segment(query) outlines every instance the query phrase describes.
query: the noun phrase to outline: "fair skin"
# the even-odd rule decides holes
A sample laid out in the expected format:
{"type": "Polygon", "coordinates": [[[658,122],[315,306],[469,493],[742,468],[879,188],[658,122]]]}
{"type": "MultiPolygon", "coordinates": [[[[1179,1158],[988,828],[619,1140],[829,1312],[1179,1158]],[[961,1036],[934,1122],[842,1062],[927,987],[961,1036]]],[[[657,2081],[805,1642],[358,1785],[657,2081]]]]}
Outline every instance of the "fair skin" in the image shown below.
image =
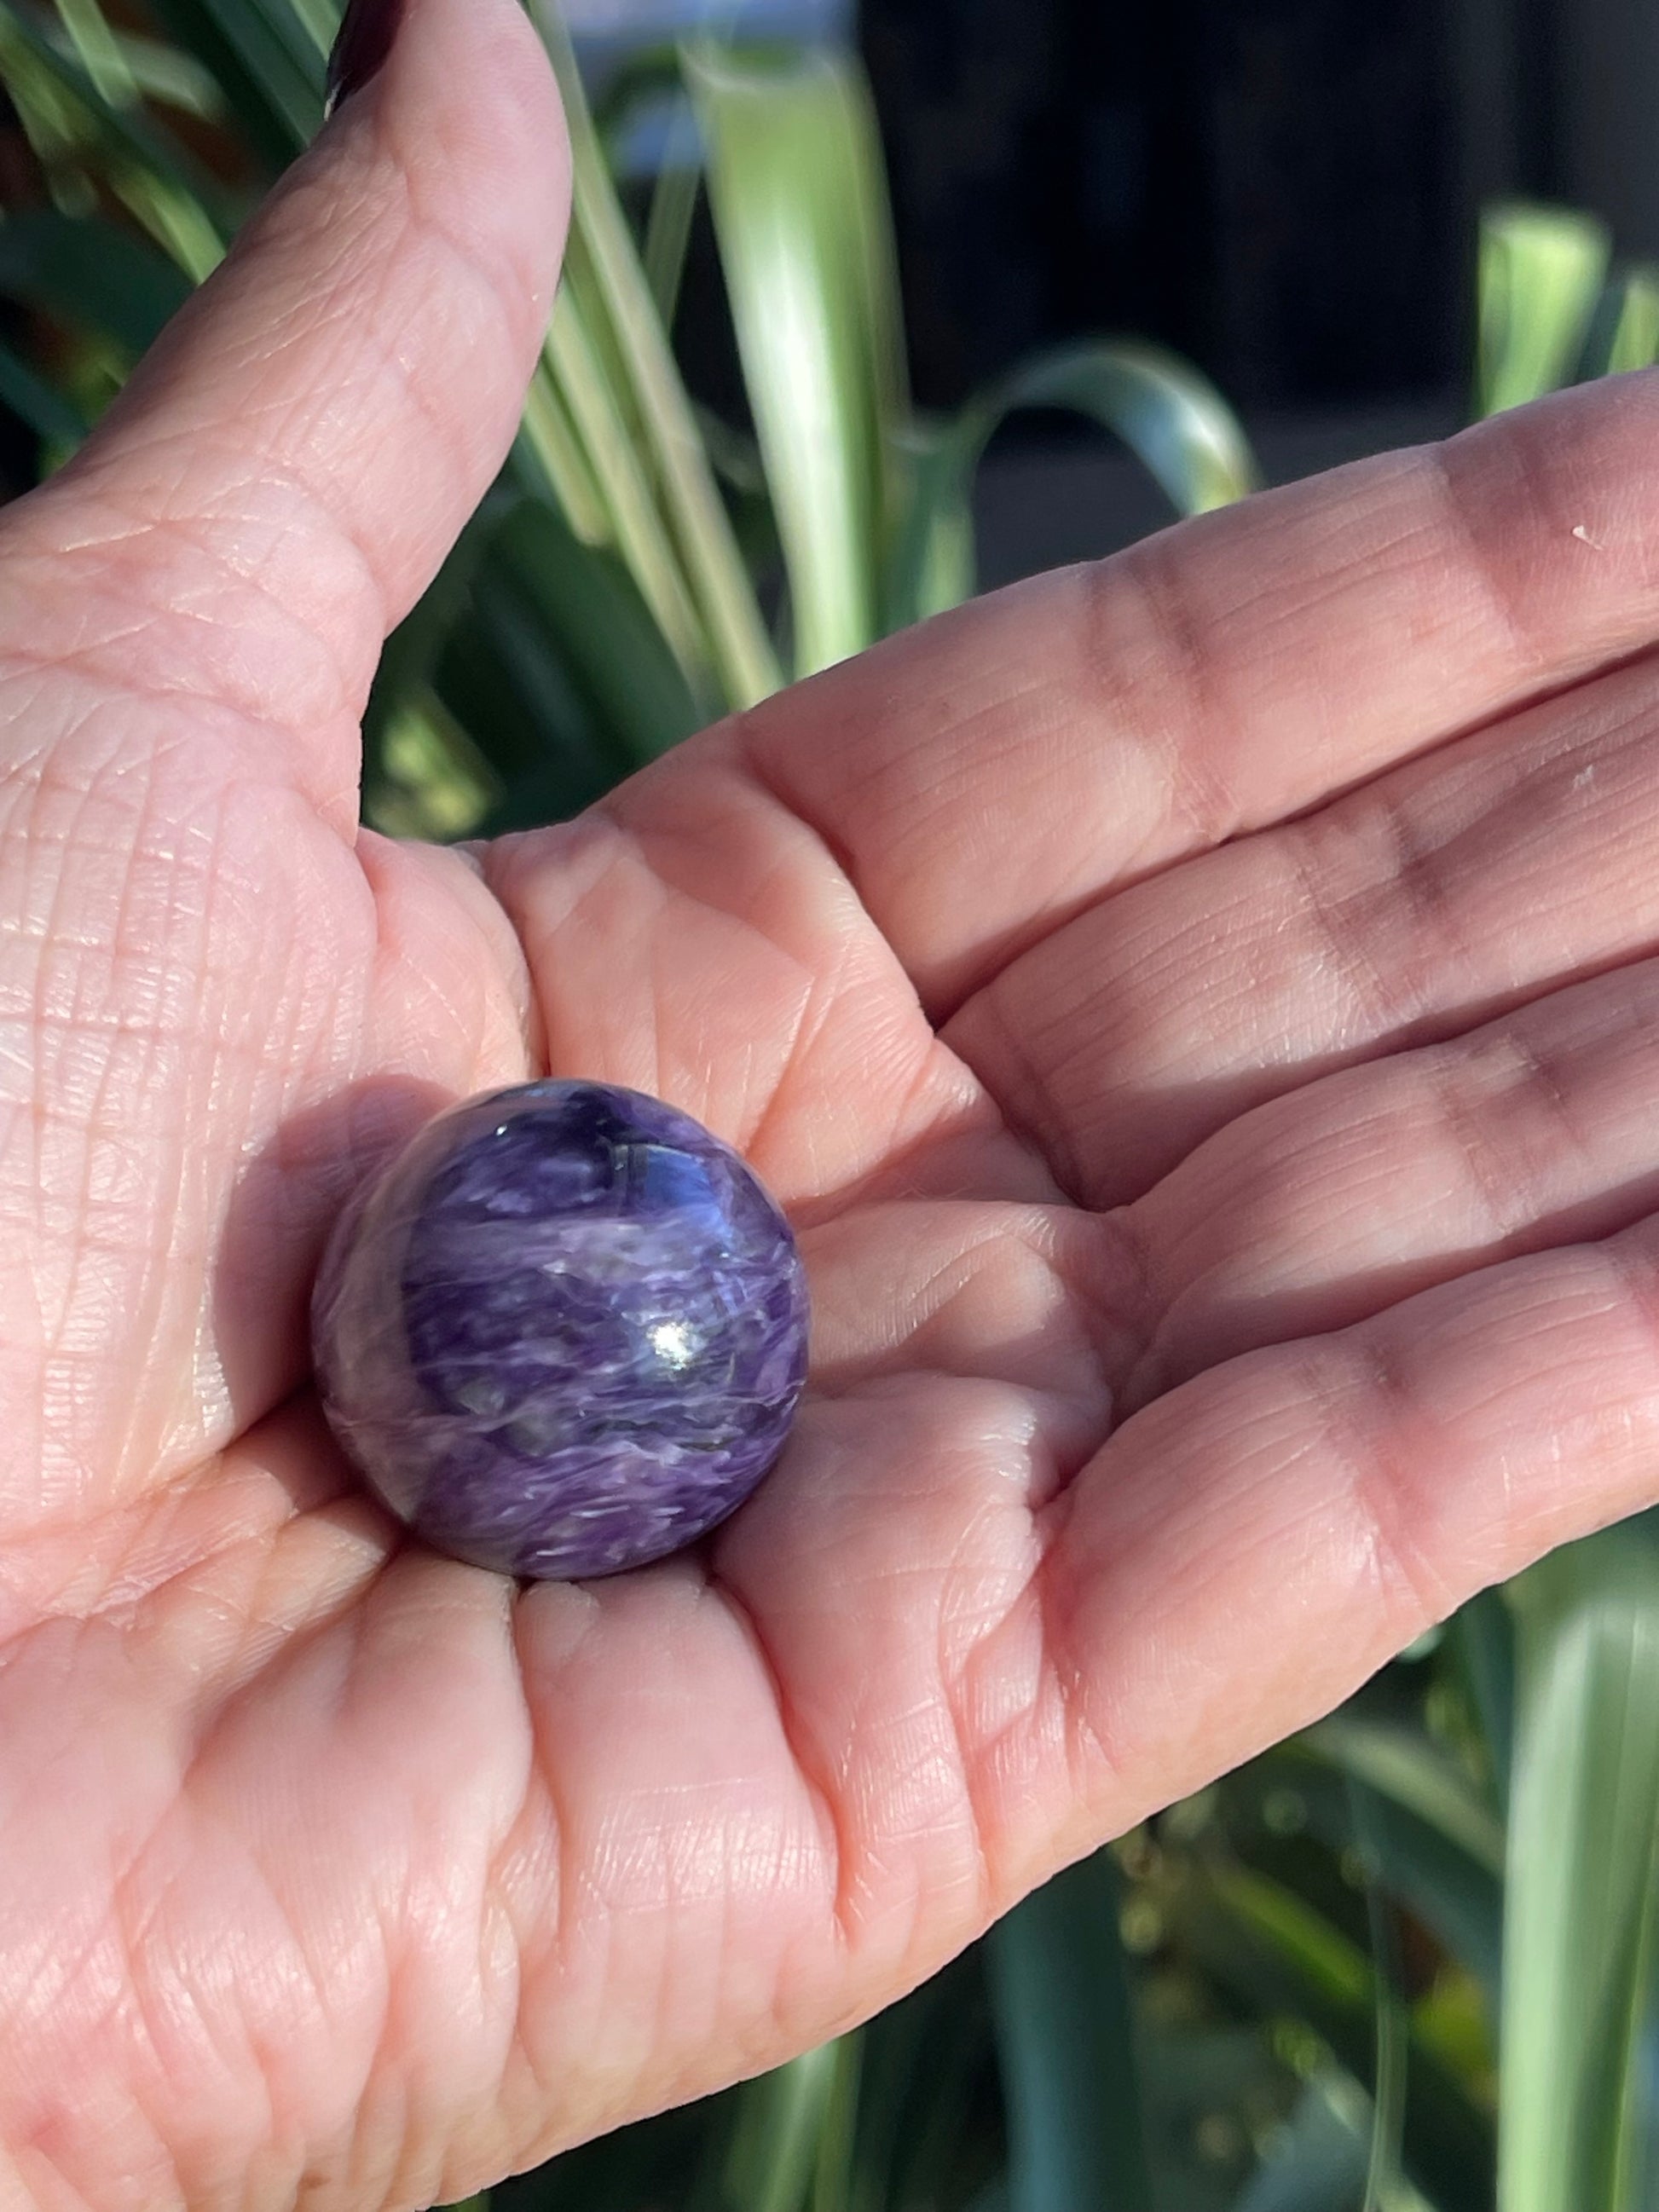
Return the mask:
{"type": "Polygon", "coordinates": [[[1057,1867],[1323,1711],[1463,1597],[1659,1492],[1659,383],[1635,377],[1262,499],[952,616],[694,741],[580,822],[460,856],[358,831],[356,726],[381,640],[429,577],[504,453],[550,301],[567,185],[554,90],[510,0],[415,0],[389,66],[343,110],[76,465],[0,526],[0,2184],[41,2208],[421,2206],[801,2051],[895,1999],[1057,1867]],[[655,1091],[743,1146],[799,1224],[816,1301],[814,1388],[784,1463],[750,1506],[698,1554],[602,1583],[521,1589],[400,1541],[331,1447],[305,1379],[307,1278],[344,1192],[438,1102],[552,1068],[655,1091]]]}

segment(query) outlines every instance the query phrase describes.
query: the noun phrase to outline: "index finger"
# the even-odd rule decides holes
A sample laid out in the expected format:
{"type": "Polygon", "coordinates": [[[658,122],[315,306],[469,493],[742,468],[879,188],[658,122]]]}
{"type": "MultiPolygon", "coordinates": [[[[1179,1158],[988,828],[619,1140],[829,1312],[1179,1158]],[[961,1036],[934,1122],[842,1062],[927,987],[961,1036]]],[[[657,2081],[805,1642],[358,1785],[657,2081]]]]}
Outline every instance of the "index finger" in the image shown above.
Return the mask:
{"type": "Polygon", "coordinates": [[[1572,389],[1432,445],[1369,459],[1178,525],[1103,562],[1054,573],[939,617],[754,711],[744,733],[751,767],[836,852],[938,1020],[1048,931],[1126,882],[1290,814],[1650,644],[1659,632],[1659,538],[1651,519],[1659,479],[1659,375],[1646,371],[1572,389]]]}

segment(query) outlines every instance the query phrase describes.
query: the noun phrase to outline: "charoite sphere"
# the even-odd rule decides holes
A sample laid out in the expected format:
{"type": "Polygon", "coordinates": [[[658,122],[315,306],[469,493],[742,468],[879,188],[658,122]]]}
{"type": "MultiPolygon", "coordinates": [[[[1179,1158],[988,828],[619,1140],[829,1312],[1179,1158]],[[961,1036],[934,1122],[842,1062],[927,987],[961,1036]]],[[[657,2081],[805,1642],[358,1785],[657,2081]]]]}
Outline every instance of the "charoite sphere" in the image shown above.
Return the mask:
{"type": "Polygon", "coordinates": [[[336,1228],[312,1302],[313,1342],[322,1401],[334,1433],[391,1510],[436,1548],[514,1576],[561,1578],[605,1575],[668,1554],[707,1531],[748,1497],[782,1448],[805,1376],[809,1311],[803,1273],[787,1222],[740,1158],[687,1115],[639,1092],[586,1082],[542,1081],[478,1097],[442,1114],[420,1132],[336,1228]]]}

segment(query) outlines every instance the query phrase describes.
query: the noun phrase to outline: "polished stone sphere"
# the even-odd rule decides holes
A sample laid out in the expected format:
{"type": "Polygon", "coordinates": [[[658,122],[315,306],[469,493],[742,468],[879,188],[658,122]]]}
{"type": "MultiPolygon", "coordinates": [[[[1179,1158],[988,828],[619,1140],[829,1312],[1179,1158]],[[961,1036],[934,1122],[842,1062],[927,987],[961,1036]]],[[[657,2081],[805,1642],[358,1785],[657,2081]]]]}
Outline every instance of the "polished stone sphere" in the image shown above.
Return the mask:
{"type": "Polygon", "coordinates": [[[808,1312],[804,1276],[787,1222],[740,1158],[691,1118],[651,1097],[588,1081],[543,1081],[486,1095],[446,1111],[422,1129],[341,1220],[325,1253],[313,1299],[313,1341],[322,1403],[333,1431],[374,1491],[401,1520],[441,1552],[518,1577],[568,1578],[608,1574],[661,1557],[699,1537],[749,1496],[781,1449],[805,1376],[808,1312]]]}

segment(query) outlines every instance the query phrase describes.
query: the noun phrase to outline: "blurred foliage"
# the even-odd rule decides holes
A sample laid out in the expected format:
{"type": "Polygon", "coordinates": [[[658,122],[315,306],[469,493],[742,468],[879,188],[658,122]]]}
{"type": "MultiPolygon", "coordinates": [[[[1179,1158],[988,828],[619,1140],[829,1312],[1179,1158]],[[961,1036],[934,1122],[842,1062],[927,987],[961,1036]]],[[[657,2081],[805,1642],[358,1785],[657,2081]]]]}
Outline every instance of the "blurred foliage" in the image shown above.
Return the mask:
{"type": "MultiPolygon", "coordinates": [[[[863,2028],[772,2075],[597,2142],[491,2193],[498,2212],[1629,2212],[1658,2203],[1659,1540],[1640,1522],[1559,1554],[1422,1641],[1338,1713],[1060,1876],[930,1984],[863,2028]]],[[[541,22],[571,110],[577,176],[569,263],[513,456],[433,588],[390,642],[366,720],[365,809],[390,831],[450,837],[566,817],[698,726],[973,591],[972,483],[987,443],[1012,409],[1068,408],[1121,441],[1185,514],[1248,493],[1257,471],[1237,418],[1195,369],[1140,338],[1101,339],[1018,366],[951,420],[919,418],[908,399],[892,228],[867,88],[848,56],[699,43],[643,56],[590,114],[568,44],[552,15],[541,22]],[[669,341],[693,219],[706,189],[750,405],[745,422],[718,422],[688,398],[669,341]],[[636,105],[669,92],[682,101],[669,159],[646,194],[620,193],[607,161],[636,105]]],[[[319,128],[334,0],[0,0],[0,76],[31,152],[34,190],[0,219],[0,405],[32,434],[42,474],[60,465],[278,169],[319,128]]],[[[1574,379],[1648,364],[1659,350],[1659,271],[1612,268],[1605,230],[1571,211],[1510,204],[1489,210],[1480,238],[1474,412],[1494,412],[1574,379]]]]}

